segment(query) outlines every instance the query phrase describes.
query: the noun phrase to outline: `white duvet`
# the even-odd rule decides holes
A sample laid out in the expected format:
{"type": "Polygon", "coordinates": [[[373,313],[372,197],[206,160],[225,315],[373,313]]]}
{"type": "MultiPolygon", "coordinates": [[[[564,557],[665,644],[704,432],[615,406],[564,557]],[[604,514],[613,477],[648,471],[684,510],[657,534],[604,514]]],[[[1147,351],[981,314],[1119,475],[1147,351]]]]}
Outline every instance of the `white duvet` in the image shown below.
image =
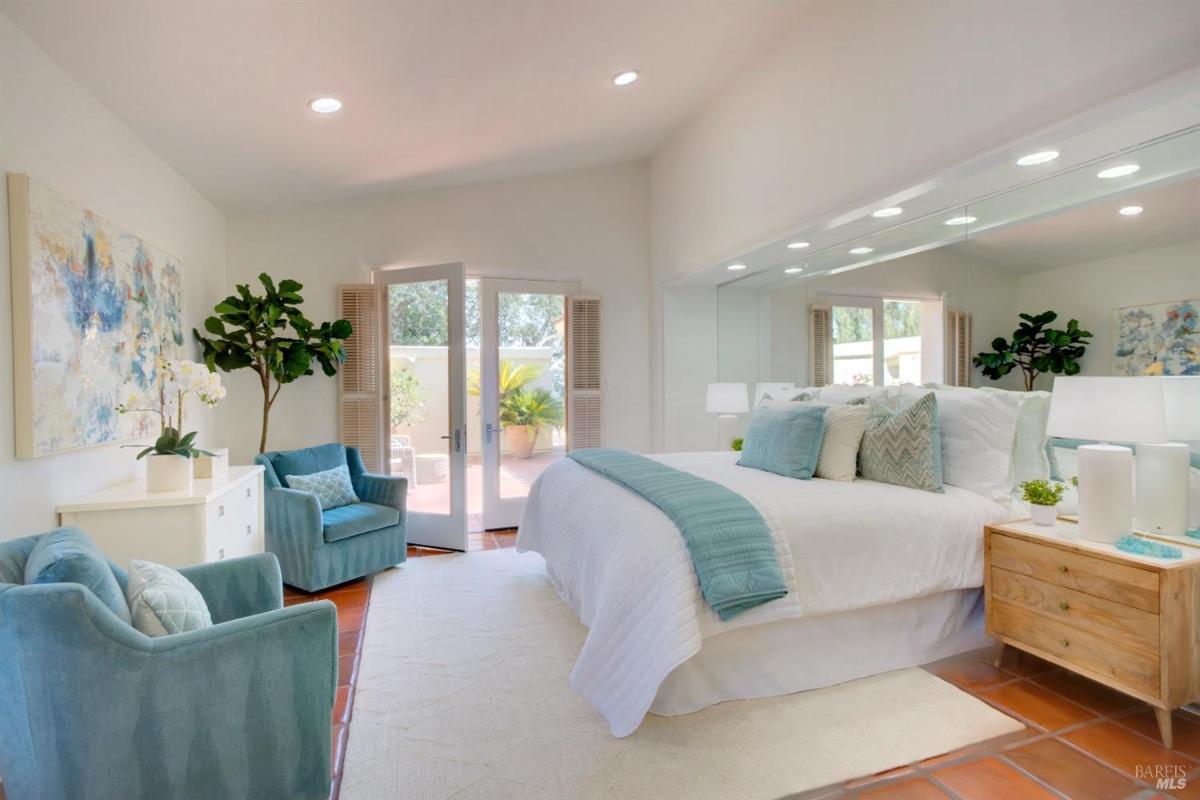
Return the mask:
{"type": "Polygon", "coordinates": [[[667,516],[646,500],[567,458],[545,470],[531,489],[519,531],[517,550],[541,553],[556,590],[589,629],[570,682],[606,716],[614,736],[627,736],[638,727],[666,676],[699,651],[705,638],[733,628],[894,603],[943,591],[982,586],[982,525],[1014,516],[1008,507],[950,485],[942,495],[867,481],[798,480],[736,465],[736,452],[657,454],[655,460],[723,485],[743,495],[756,506],[771,529],[790,594],[723,623],[704,602],[683,538],[667,516]]]}

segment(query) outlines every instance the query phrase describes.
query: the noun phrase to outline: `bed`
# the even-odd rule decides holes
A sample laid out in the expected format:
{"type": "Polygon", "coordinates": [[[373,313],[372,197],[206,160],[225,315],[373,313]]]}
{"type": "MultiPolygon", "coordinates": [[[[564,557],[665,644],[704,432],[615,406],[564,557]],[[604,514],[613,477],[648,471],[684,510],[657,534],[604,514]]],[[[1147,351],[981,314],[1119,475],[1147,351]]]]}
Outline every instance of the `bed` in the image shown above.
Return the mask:
{"type": "Polygon", "coordinates": [[[789,594],[724,622],[704,603],[684,541],[670,519],[650,502],[568,458],[546,469],[531,488],[516,548],[541,554],[556,591],[590,629],[571,677],[571,684],[602,711],[615,737],[630,735],[648,712],[670,715],[688,713],[725,700],[786,694],[918,664],[987,644],[981,625],[982,526],[1019,515],[1008,505],[950,485],[940,494],[869,481],[798,480],[736,465],[736,452],[656,454],[654,460],[733,489],[755,505],[769,526],[789,594]]]}

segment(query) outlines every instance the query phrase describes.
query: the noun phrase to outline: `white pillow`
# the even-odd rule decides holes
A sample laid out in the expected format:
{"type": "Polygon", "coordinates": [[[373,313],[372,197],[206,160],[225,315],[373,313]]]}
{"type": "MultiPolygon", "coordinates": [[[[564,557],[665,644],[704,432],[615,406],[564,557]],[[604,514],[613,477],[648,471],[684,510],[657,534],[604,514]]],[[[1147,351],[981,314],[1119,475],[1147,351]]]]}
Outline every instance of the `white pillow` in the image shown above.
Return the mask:
{"type": "Polygon", "coordinates": [[[978,391],[988,394],[1015,397],[1019,405],[1016,431],[1012,456],[1014,477],[1014,486],[1029,479],[1049,479],[1051,472],[1046,446],[1046,431],[1051,397],[1051,393],[1046,391],[1019,392],[989,387],[979,387],[978,391]]]}
{"type": "Polygon", "coordinates": [[[865,405],[830,404],[823,401],[804,401],[795,403],[784,401],[766,401],[762,404],[774,407],[797,405],[816,405],[825,407],[823,435],[815,477],[840,481],[852,481],[856,478],[858,452],[867,423],[869,410],[865,405]]]}
{"type": "Polygon", "coordinates": [[[178,572],[163,565],[134,559],[128,572],[127,598],[134,628],[145,634],[154,637],[179,633],[211,627],[212,621],[204,598],[191,582],[178,572]]]}
{"type": "Polygon", "coordinates": [[[860,385],[831,384],[821,387],[815,399],[830,403],[848,403],[852,401],[862,401],[869,397],[879,396],[887,394],[887,388],[870,385],[860,385]]]}
{"type": "Polygon", "coordinates": [[[995,501],[1004,501],[1011,493],[1013,484],[1012,473],[1012,453],[1015,437],[1019,404],[1015,397],[955,389],[936,392],[942,443],[944,483],[967,489],[995,501]]]}

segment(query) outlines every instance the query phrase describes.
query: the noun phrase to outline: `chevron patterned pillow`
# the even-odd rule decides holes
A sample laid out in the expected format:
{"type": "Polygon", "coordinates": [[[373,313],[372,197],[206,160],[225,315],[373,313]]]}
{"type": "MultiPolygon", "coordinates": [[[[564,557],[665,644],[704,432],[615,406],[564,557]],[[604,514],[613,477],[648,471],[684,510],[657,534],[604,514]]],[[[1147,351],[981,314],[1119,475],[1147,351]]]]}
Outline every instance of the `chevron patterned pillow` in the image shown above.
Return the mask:
{"type": "Polygon", "coordinates": [[[943,492],[941,456],[941,441],[936,399],[932,392],[899,411],[894,410],[882,403],[868,401],[870,412],[859,452],[859,468],[864,479],[935,492],[943,492]]]}
{"type": "Polygon", "coordinates": [[[326,510],[359,502],[346,465],[341,465],[331,469],[305,475],[287,475],[286,480],[290,488],[313,493],[318,497],[322,510],[326,510]]]}

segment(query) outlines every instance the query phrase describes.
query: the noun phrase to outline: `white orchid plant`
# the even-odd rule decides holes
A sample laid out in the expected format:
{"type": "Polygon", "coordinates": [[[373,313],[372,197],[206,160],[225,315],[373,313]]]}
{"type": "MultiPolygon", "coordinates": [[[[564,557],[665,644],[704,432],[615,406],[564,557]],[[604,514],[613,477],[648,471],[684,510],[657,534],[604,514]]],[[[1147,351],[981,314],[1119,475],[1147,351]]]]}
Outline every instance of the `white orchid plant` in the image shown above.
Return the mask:
{"type": "Polygon", "coordinates": [[[197,432],[182,433],[184,400],[187,395],[192,394],[209,407],[214,406],[227,395],[218,373],[210,372],[206,364],[176,359],[159,361],[157,402],[155,407],[145,407],[141,396],[135,392],[125,402],[118,405],[116,410],[121,414],[145,412],[158,414],[160,421],[160,435],[152,446],[144,448],[137,456],[139,460],[147,455],[174,455],[190,458],[213,453],[195,447],[194,442],[197,432]]]}

